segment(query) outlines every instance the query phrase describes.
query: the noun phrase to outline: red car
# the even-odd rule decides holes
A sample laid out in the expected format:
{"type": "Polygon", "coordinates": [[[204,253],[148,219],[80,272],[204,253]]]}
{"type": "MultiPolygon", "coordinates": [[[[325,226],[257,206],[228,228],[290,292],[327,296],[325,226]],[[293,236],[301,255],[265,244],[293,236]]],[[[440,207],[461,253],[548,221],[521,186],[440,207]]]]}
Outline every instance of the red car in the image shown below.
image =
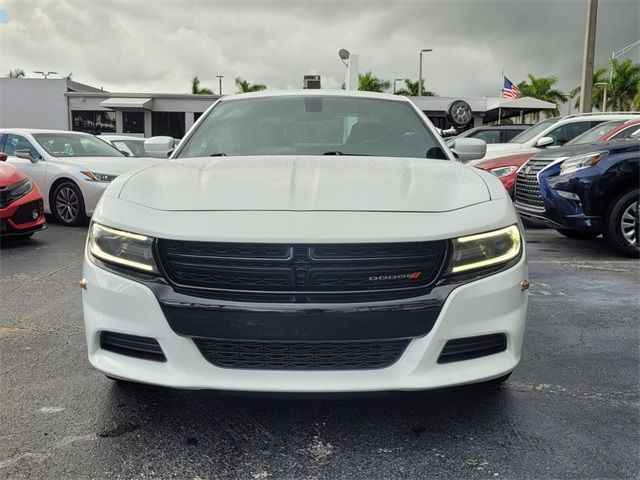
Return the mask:
{"type": "MultiPolygon", "coordinates": [[[[633,119],[629,120],[619,120],[607,122],[598,125],[569,141],[563,146],[567,146],[590,143],[600,142],[637,135],[640,130],[640,119],[633,119]]],[[[540,151],[532,151],[530,152],[522,153],[486,160],[473,164],[473,166],[490,172],[500,179],[510,195],[513,195],[513,189],[519,168],[527,162],[531,157],[540,151]]]]}
{"type": "Polygon", "coordinates": [[[46,228],[46,223],[44,215],[44,205],[41,193],[38,187],[35,183],[12,165],[5,163],[8,156],[0,151],[0,237],[17,236],[28,238],[35,232],[46,228]]]}

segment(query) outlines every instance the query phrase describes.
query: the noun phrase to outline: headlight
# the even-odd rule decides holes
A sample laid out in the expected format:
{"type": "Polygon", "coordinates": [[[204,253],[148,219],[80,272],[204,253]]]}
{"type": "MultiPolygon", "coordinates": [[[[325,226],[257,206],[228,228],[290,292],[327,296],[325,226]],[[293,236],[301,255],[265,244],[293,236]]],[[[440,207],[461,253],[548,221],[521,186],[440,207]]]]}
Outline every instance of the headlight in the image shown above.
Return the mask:
{"type": "Polygon", "coordinates": [[[454,249],[448,273],[455,274],[494,266],[508,263],[520,255],[522,248],[522,239],[517,225],[513,225],[497,230],[458,238],[454,240],[454,249]]]}
{"type": "Polygon", "coordinates": [[[22,197],[31,191],[33,187],[33,183],[31,179],[27,178],[15,184],[11,185],[5,189],[4,201],[0,201],[3,205],[7,205],[16,200],[22,197]]]}
{"type": "Polygon", "coordinates": [[[560,174],[564,174],[568,173],[595,165],[606,156],[609,152],[605,151],[603,152],[594,152],[582,155],[571,157],[563,161],[561,165],[561,170],[560,174]]]}
{"type": "Polygon", "coordinates": [[[143,235],[124,231],[98,224],[94,222],[91,226],[89,234],[88,246],[90,254],[98,259],[108,263],[149,273],[157,273],[158,271],[153,256],[152,250],[153,238],[143,235]]]}
{"type": "Polygon", "coordinates": [[[117,178],[117,175],[112,175],[106,174],[87,171],[80,172],[87,177],[87,179],[92,181],[109,183],[117,178]]]}
{"type": "Polygon", "coordinates": [[[510,175],[516,171],[518,167],[516,166],[509,166],[505,167],[500,167],[488,170],[491,173],[499,179],[506,177],[510,175]]]}

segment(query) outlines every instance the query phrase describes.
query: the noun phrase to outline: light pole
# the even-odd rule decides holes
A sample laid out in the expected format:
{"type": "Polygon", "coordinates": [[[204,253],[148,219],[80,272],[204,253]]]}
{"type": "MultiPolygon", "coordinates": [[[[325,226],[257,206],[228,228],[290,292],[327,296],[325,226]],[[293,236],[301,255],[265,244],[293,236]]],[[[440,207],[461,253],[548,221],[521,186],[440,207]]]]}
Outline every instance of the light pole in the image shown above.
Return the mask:
{"type": "Polygon", "coordinates": [[[402,81],[405,79],[399,78],[398,79],[394,79],[393,86],[393,93],[396,94],[396,84],[398,81],[402,81]]]}
{"type": "Polygon", "coordinates": [[[42,75],[45,78],[43,79],[47,79],[49,75],[53,74],[57,74],[59,72],[47,71],[48,72],[40,71],[34,71],[34,73],[42,75]]]}
{"type": "MultiPolygon", "coordinates": [[[[610,69],[609,84],[613,83],[612,82],[613,68],[613,60],[622,55],[628,51],[636,46],[640,45],[640,40],[632,43],[628,45],[617,51],[612,52],[610,69]]],[[[607,93],[606,87],[603,98],[603,104],[606,109],[607,93]]]]}
{"type": "Polygon", "coordinates": [[[419,55],[419,68],[418,89],[418,96],[422,96],[423,72],[423,53],[431,52],[434,50],[432,49],[421,49],[419,55]]]}
{"type": "Polygon", "coordinates": [[[607,89],[608,84],[605,82],[598,82],[594,84],[594,86],[603,85],[604,85],[603,101],[601,111],[604,112],[606,107],[606,103],[607,89]]]}
{"type": "Polygon", "coordinates": [[[219,95],[222,95],[222,79],[225,77],[222,75],[218,75],[216,76],[219,80],[219,95]]]}

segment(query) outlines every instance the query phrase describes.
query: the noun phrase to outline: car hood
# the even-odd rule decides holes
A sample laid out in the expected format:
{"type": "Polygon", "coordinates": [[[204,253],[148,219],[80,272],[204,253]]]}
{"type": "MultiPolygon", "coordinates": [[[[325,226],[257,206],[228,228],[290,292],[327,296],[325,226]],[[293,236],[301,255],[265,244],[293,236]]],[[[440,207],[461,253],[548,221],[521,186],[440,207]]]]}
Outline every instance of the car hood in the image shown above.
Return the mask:
{"type": "Polygon", "coordinates": [[[188,211],[382,211],[407,212],[438,212],[454,210],[490,200],[489,189],[481,176],[472,169],[453,161],[421,159],[341,156],[267,156],[263,157],[236,157],[194,158],[171,160],[137,172],[123,182],[118,198],[159,210],[188,211]]]}
{"type": "Polygon", "coordinates": [[[151,165],[158,162],[159,159],[130,157],[58,157],[51,160],[56,163],[69,165],[88,170],[96,173],[100,173],[112,175],[120,175],[128,171],[144,166],[151,165]]]}
{"type": "Polygon", "coordinates": [[[0,187],[6,187],[14,184],[26,178],[26,176],[12,165],[4,162],[0,162],[0,187]]]}
{"type": "Polygon", "coordinates": [[[488,144],[485,156],[482,160],[485,160],[498,157],[517,153],[526,148],[531,148],[529,147],[525,147],[525,144],[515,143],[498,143],[496,144],[488,144]]]}
{"type": "Polygon", "coordinates": [[[497,157],[492,159],[491,159],[470,163],[471,166],[485,170],[488,170],[501,167],[512,166],[521,166],[534,155],[535,151],[527,151],[529,152],[497,157]]]}

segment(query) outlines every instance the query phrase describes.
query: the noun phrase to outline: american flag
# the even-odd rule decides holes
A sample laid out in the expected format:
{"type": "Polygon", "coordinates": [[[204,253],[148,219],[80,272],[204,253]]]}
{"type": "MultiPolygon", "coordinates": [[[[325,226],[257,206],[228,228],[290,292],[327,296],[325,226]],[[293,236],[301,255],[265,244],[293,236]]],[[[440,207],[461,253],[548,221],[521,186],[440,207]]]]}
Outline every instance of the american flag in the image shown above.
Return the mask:
{"type": "Polygon", "coordinates": [[[519,97],[521,92],[518,87],[514,84],[505,76],[503,76],[504,79],[502,93],[502,97],[505,98],[515,99],[519,97]]]}

